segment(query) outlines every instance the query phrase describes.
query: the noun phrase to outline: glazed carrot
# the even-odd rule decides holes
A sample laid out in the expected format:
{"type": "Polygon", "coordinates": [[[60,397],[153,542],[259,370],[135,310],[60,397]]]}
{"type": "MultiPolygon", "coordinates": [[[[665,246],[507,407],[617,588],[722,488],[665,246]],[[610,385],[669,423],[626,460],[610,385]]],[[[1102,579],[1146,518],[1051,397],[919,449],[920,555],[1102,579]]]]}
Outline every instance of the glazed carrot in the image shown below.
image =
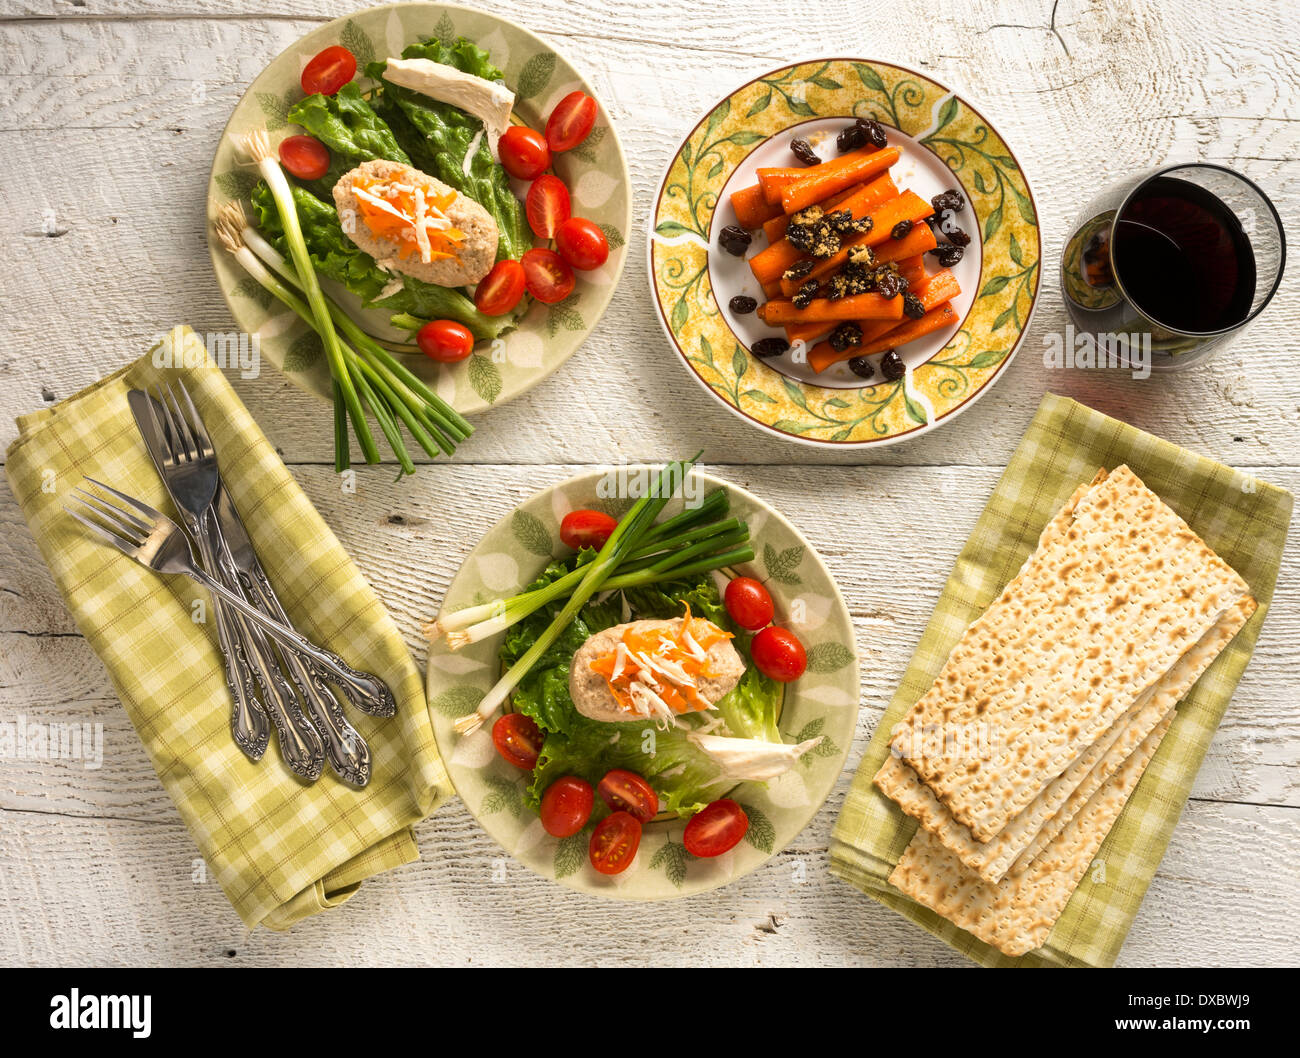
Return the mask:
{"type": "MultiPolygon", "coordinates": [[[[911,292],[915,294],[925,311],[929,312],[945,302],[950,301],[959,295],[961,289],[952,273],[945,269],[913,286],[911,292]]],[[[833,328],[825,322],[801,322],[785,326],[788,341],[811,342],[833,328]]],[[[863,330],[863,342],[868,343],[894,326],[892,322],[887,327],[882,325],[882,321],[863,319],[857,321],[863,330]]]]}
{"type": "MultiPolygon", "coordinates": [[[[782,212],[780,215],[764,222],[763,229],[770,245],[776,243],[786,235],[790,218],[782,212]]],[[[821,203],[822,207],[828,212],[836,208],[853,208],[844,206],[864,185],[859,184],[845,190],[821,203]]],[[[881,201],[898,193],[897,192],[887,174],[877,179],[881,181],[888,181],[887,185],[883,183],[879,189],[881,201]],[[886,187],[888,187],[888,194],[884,194],[886,187]]]]}
{"type": "Polygon", "coordinates": [[[762,284],[763,292],[768,299],[777,298],[781,298],[780,284],[776,281],[762,284]]]}
{"type": "Polygon", "coordinates": [[[773,326],[797,322],[832,322],[865,319],[881,319],[898,320],[902,318],[902,297],[898,295],[887,299],[874,291],[836,300],[821,298],[812,300],[806,308],[798,309],[791,300],[778,299],[767,302],[760,309],[760,319],[773,326]]]}
{"type": "Polygon", "coordinates": [[[876,245],[876,261],[881,264],[902,260],[921,255],[937,246],[937,239],[927,224],[921,223],[914,226],[912,230],[901,240],[888,239],[876,245]]]}
{"type": "Polygon", "coordinates": [[[927,280],[927,276],[922,255],[917,254],[898,260],[899,273],[907,280],[909,289],[913,290],[921,285],[927,280]]]}
{"type": "Polygon", "coordinates": [[[800,179],[807,174],[808,169],[804,167],[765,167],[755,170],[766,201],[772,205],[777,206],[781,205],[781,194],[785,187],[800,179]]]}
{"type": "MultiPolygon", "coordinates": [[[[872,209],[897,197],[897,189],[889,175],[885,174],[869,182],[838,202],[837,209],[848,209],[855,218],[870,215],[872,209]]],[[[766,248],[749,259],[750,266],[759,282],[768,282],[780,279],[783,272],[805,255],[785,239],[766,248]]],[[[792,296],[795,287],[787,292],[787,296],[792,296]]]]}
{"type": "Polygon", "coordinates": [[[843,352],[834,351],[828,342],[820,343],[808,352],[808,362],[818,374],[834,363],[859,356],[865,356],[898,347],[932,332],[957,322],[957,315],[950,302],[945,302],[922,317],[893,327],[884,333],[864,341],[862,345],[843,352]]]}
{"type": "Polygon", "coordinates": [[[742,228],[753,229],[760,227],[769,218],[785,215],[778,205],[770,205],[763,196],[761,185],[757,184],[732,193],[730,199],[739,224],[742,228]]]}
{"type": "MultiPolygon", "coordinates": [[[[896,244],[888,248],[889,260],[895,260],[904,243],[916,236],[917,242],[909,244],[902,256],[911,256],[920,251],[912,247],[922,244],[927,237],[920,229],[928,229],[928,225],[917,226],[902,240],[892,240],[891,233],[893,227],[903,220],[920,220],[933,213],[933,207],[910,190],[884,202],[871,214],[873,225],[870,231],[845,240],[839,251],[830,257],[822,260],[800,282],[806,282],[810,279],[821,279],[838,270],[847,260],[850,249],[859,246],[875,247],[887,242],[896,244]]],[[[783,279],[782,286],[787,296],[792,296],[798,284],[783,279]]],[[[929,232],[928,239],[933,240],[933,234],[929,232]]]]}
{"type": "Polygon", "coordinates": [[[896,162],[900,156],[897,148],[876,149],[872,147],[853,151],[805,171],[806,175],[785,187],[781,193],[781,204],[785,213],[792,214],[821,201],[843,189],[886,170],[896,162]]]}

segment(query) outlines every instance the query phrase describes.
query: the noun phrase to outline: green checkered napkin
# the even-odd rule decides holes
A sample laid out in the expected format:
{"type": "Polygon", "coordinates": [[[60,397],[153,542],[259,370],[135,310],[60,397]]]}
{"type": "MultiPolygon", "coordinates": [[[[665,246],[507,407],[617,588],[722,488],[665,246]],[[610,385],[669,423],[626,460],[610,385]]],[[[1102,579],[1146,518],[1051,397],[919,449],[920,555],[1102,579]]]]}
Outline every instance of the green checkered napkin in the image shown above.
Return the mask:
{"type": "Polygon", "coordinates": [[[178,327],[150,354],[56,406],[19,418],[19,436],[8,451],[6,474],[38,545],[80,630],[101,658],[160,778],[211,870],[245,924],[279,929],[348,899],[366,878],[419,857],[410,828],[452,792],[434,741],[420,676],[398,631],[365,579],[308,500],[221,373],[205,360],[203,345],[190,330],[178,327]],[[211,610],[207,592],[185,576],[164,577],[138,565],[89,533],[62,510],[68,493],[89,475],[176,516],[134,424],[125,393],[180,376],[189,390],[214,441],[225,480],[286,611],[301,632],[389,683],[399,705],[395,718],[377,719],[346,709],[372,750],[373,779],[362,791],[344,784],[328,769],[315,785],[303,785],[283,765],[273,738],[261,763],[251,763],[236,746],[228,729],[231,704],[212,621],[195,621],[196,609],[211,610]],[[156,366],[180,362],[200,365],[177,369],[156,366]]]}
{"type": "Polygon", "coordinates": [[[1146,890],[1159,865],[1205,753],[1252,652],[1273,593],[1293,504],[1290,493],[1145,433],[1066,398],[1048,394],[1043,401],[961,553],[901,683],[864,756],[831,839],[831,872],[912,920],[973,960],[988,965],[1110,966],[1115,961],[1146,890]],[[917,825],[871,784],[873,777],[887,756],[889,732],[929,687],[966,627],[989,605],[1035,547],[1042,528],[1078,485],[1090,479],[1099,467],[1110,469],[1125,463],[1247,581],[1260,608],[1178,706],[1176,718],[1122,814],[1041,950],[1010,959],[888,885],[887,879],[915,831],[917,825]]]}

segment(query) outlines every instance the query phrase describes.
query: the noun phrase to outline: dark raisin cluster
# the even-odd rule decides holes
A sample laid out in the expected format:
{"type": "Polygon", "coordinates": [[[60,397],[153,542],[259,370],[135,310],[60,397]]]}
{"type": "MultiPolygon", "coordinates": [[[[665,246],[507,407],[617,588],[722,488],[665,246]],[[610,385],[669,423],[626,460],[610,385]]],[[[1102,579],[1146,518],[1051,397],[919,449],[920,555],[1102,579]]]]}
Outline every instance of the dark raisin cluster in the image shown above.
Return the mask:
{"type": "Polygon", "coordinates": [[[808,275],[816,265],[816,261],[806,258],[796,262],[786,269],[782,276],[783,279],[792,282],[808,275]]]}
{"type": "Polygon", "coordinates": [[[806,309],[819,292],[819,283],[815,280],[810,280],[801,286],[791,299],[796,309],[806,309]]]}
{"type": "Polygon", "coordinates": [[[856,322],[842,322],[831,334],[829,340],[832,350],[841,353],[861,345],[863,340],[863,333],[861,328],[856,322]]]}

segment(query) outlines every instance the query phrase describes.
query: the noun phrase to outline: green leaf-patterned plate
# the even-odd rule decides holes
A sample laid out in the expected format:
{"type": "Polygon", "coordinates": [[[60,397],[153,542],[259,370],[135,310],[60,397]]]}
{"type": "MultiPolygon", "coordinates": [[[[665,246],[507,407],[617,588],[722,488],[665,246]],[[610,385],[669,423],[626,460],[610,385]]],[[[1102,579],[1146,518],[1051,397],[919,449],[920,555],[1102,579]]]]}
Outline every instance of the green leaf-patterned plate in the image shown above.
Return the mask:
{"type": "MultiPolygon", "coordinates": [[[[406,3],[368,9],[320,26],[276,57],[254,81],[236,107],[218,145],[210,177],[207,206],[209,248],[218,281],[239,329],[257,338],[259,352],[303,389],[330,399],[330,376],[320,345],[305,324],[278,302],[272,303],[215,239],[211,220],[232,198],[245,202],[258,177],[252,167],[240,163],[235,146],[239,138],[256,127],[266,127],[274,142],[296,131],[285,124],[286,109],[302,95],[299,79],[303,65],[323,48],[340,42],[355,53],[360,64],[400,53],[410,43],[434,37],[468,37],[487,50],[516,95],[515,118],[541,130],[556,102],[575,89],[596,95],[568,60],[531,32],[497,15],[449,4],[406,3]]],[[[433,385],[442,397],[463,413],[478,412],[522,394],[559,368],[580,346],[608,306],[624,266],[632,200],[629,176],[621,145],[605,110],[600,108],[591,136],[579,147],[556,157],[555,170],[570,189],[574,213],[592,219],[604,229],[610,244],[610,257],[600,269],[579,274],[574,294],[556,306],[533,303],[517,328],[493,343],[480,343],[471,358],[454,365],[436,365],[409,345],[410,336],[387,325],[387,312],[359,310],[359,301],[338,287],[325,284],[376,336],[409,344],[402,361],[433,385]]],[[[515,193],[522,195],[527,187],[516,182],[515,193]]]]}
{"type": "MultiPolygon", "coordinates": [[[[751,565],[732,571],[764,580],[776,601],[777,621],[796,632],[809,650],[808,672],[786,688],[779,725],[789,743],[823,735],[825,740],[780,778],[768,784],[744,783],[728,794],[747,808],[751,829],[740,845],[717,859],[701,860],[687,854],[682,844],[684,822],[674,819],[647,823],[636,860],[623,874],[607,878],[591,868],[586,855],[591,826],[571,839],[559,840],[546,835],[536,814],[523,802],[529,776],[506,762],[494,751],[489,724],[465,738],[453,731],[455,719],[472,711],[499,675],[500,635],[451,653],[442,640],[430,645],[426,687],[435,736],[455,787],[472,814],[508,854],[539,874],[580,890],[630,900],[665,900],[718,887],[757,869],[788,845],[814,816],[834,786],[853,740],[859,701],[859,678],[853,627],[845,603],[818,553],[789,522],[758,498],[736,486],[696,470],[692,480],[702,494],[720,486],[728,491],[733,514],[748,521],[757,557],[751,565]]],[[[598,508],[621,516],[638,484],[650,480],[642,467],[587,472],[538,492],[490,529],[468,556],[447,591],[442,608],[451,611],[516,593],[533,580],[551,558],[566,553],[558,539],[562,516],[575,508],[598,508]]],[[[483,862],[484,881],[505,881],[503,860],[483,862]]],[[[682,509],[680,496],[669,503],[664,517],[682,509]]]]}
{"type": "MultiPolygon", "coordinates": [[[[833,58],[792,64],[749,81],[712,108],[689,133],[667,168],[654,203],[647,252],[652,295],[664,330],[692,377],[734,413],[776,435],[814,445],[861,447],[891,443],[928,431],[971,405],[1004,371],[1026,333],[1039,290],[1041,241],[1035,203],[1021,166],[1001,136],[966,99],[922,73],[879,61],[833,58]],[[759,360],[747,351],[758,338],[783,335],[751,315],[736,315],[728,305],[735,294],[765,299],[746,262],[722,250],[717,239],[723,227],[737,222],[729,195],[757,182],[757,167],[798,165],[788,147],[795,136],[812,140],[824,160],[835,156],[835,135],[855,117],[873,117],[885,125],[891,145],[902,147],[902,157],[890,172],[899,188],[909,188],[927,200],[948,187],[959,186],[969,203],[957,220],[973,239],[954,272],[963,292],[952,302],[959,322],[898,349],[909,371],[901,381],[885,381],[874,356],[875,378],[864,381],[841,362],[817,374],[795,348],[778,358],[759,360]]],[[[758,230],[748,257],[768,245],[758,230]]]]}

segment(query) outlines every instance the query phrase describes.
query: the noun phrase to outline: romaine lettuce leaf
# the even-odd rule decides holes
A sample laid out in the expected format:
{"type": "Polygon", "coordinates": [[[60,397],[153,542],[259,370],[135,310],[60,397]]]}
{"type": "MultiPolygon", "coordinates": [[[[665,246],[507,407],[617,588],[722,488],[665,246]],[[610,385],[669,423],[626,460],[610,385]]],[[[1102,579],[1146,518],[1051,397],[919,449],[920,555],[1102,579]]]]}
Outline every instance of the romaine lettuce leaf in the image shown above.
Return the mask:
{"type": "Polygon", "coordinates": [[[287,118],[290,123],[302,126],[330,149],[333,160],[344,159],[349,163],[344,171],[366,161],[380,159],[409,164],[411,159],[399,146],[391,130],[362,96],[356,81],[346,83],[333,97],[318,93],[305,97],[290,108],[287,118]]]}
{"type": "MultiPolygon", "coordinates": [[[[498,259],[520,257],[533,243],[520,203],[513,194],[505,171],[493,158],[485,136],[480,138],[466,174],[464,162],[471,144],[482,128],[482,122],[465,111],[417,92],[381,80],[387,63],[374,61],[366,66],[365,74],[382,85],[374,97],[374,107],[417,167],[474,199],[492,215],[499,229],[498,259]]],[[[402,58],[424,58],[497,83],[503,80],[503,73],[491,64],[488,53],[462,37],[450,45],[436,39],[410,45],[402,53],[402,58]]]]}

